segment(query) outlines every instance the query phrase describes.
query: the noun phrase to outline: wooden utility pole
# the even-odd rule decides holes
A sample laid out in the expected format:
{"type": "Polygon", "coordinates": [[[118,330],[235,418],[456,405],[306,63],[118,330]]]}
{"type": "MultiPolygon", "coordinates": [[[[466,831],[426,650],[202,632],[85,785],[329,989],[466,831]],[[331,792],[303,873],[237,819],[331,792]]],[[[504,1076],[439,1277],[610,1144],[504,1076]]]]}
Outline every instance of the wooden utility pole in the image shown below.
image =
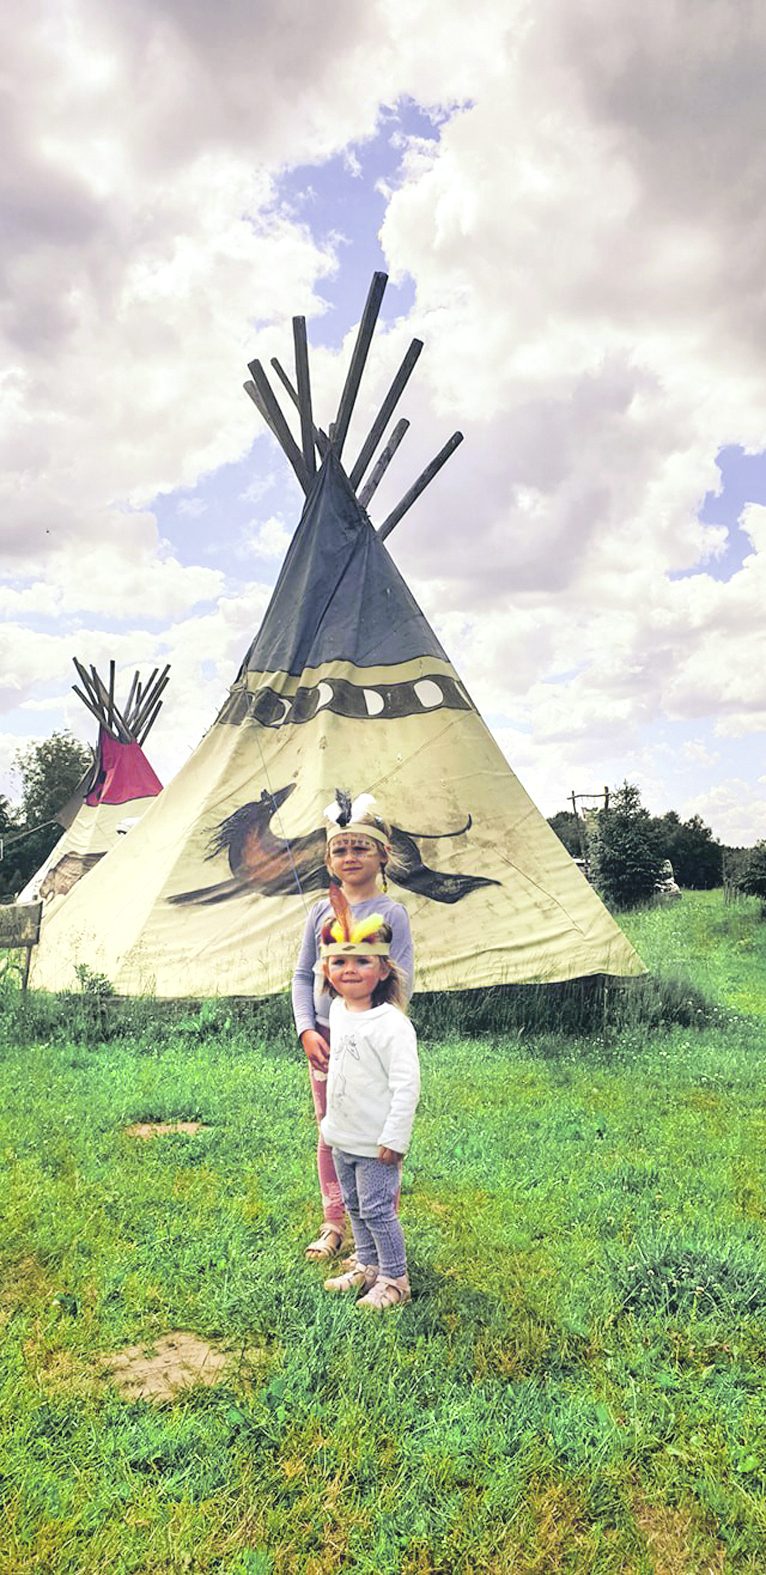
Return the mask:
{"type": "Polygon", "coordinates": [[[585,867],[585,873],[589,876],[589,861],[585,818],[578,810],[578,801],[592,801],[594,808],[603,807],[604,812],[609,810],[609,789],[606,784],[602,792],[588,793],[577,793],[572,789],[570,796],[573,813],[575,818],[579,845],[581,852],[581,857],[585,867]],[[601,806],[600,800],[604,800],[601,806]]]}

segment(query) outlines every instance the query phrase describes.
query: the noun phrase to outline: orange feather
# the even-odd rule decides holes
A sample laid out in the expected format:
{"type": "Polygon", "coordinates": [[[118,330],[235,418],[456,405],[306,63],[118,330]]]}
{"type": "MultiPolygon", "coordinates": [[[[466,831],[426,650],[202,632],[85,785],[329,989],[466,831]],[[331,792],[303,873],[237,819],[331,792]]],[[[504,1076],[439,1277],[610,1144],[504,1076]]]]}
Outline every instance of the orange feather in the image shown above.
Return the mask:
{"type": "Polygon", "coordinates": [[[353,918],[349,904],[340,886],[335,881],[331,881],[329,889],[329,899],[342,929],[344,940],[350,940],[353,918]]]}

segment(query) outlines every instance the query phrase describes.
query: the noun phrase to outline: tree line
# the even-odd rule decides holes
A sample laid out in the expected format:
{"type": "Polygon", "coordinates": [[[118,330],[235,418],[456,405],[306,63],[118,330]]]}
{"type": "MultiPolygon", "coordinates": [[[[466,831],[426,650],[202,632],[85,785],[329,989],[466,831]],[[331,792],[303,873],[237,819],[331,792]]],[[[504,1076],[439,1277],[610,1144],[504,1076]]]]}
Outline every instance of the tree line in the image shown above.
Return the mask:
{"type": "Polygon", "coordinates": [[[66,729],[45,740],[31,743],[16,753],[13,766],[21,787],[19,802],[12,805],[7,797],[0,795],[0,836],[3,856],[0,862],[0,900],[8,900],[17,894],[41,865],[61,835],[63,828],[56,818],[75,791],[93,762],[93,752],[82,744],[66,729]]]}
{"type": "Polygon", "coordinates": [[[691,889],[709,889],[723,885],[725,879],[739,891],[757,895],[766,904],[766,842],[760,842],[752,849],[728,847],[720,842],[698,814],[683,821],[674,810],[654,818],[642,804],[639,787],[626,781],[611,795],[608,809],[587,812],[581,817],[566,809],[549,818],[549,823],[571,855],[579,860],[585,854],[589,875],[609,906],[626,908],[650,900],[663,874],[663,866],[669,859],[678,885],[691,889]]]}

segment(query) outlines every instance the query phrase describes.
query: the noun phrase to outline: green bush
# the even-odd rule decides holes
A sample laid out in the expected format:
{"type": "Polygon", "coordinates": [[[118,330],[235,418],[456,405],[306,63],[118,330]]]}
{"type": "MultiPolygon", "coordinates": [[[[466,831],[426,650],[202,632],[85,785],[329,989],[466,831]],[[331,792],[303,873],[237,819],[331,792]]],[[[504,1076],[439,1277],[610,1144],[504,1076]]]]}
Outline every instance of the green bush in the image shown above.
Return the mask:
{"type": "Polygon", "coordinates": [[[739,881],[740,889],[747,894],[760,898],[762,915],[766,913],[766,841],[758,842],[750,853],[739,881]]]}
{"type": "Polygon", "coordinates": [[[711,889],[723,883],[723,848],[713,836],[712,831],[697,814],[683,823],[677,813],[671,811],[652,822],[658,834],[662,855],[671,861],[676,879],[686,889],[711,889]]]}
{"type": "Polygon", "coordinates": [[[626,782],[614,795],[609,808],[598,815],[591,842],[591,868],[595,885],[607,903],[617,909],[632,907],[650,900],[659,877],[664,855],[656,828],[647,811],[642,807],[638,788],[626,782]]]}

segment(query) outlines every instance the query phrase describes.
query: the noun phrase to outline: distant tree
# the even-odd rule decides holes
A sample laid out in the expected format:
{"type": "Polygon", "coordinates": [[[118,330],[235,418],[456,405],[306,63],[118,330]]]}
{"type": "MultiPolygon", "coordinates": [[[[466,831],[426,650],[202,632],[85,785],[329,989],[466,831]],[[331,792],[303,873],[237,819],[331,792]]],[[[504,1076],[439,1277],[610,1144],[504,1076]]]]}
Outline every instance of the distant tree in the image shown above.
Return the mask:
{"type": "Polygon", "coordinates": [[[675,847],[677,840],[677,834],[681,826],[680,817],[676,811],[671,810],[661,817],[654,818],[653,822],[663,851],[663,857],[672,859],[671,849],[675,847]]]}
{"type": "Polygon", "coordinates": [[[626,781],[611,797],[609,809],[599,812],[591,838],[591,868],[594,882],[604,899],[613,907],[629,907],[651,898],[665,856],[655,824],[642,804],[638,787],[626,781]]]}
{"type": "Polygon", "coordinates": [[[31,834],[14,844],[17,870],[15,891],[20,890],[46,857],[61,834],[61,826],[55,823],[55,817],[73,793],[92,760],[91,752],[69,732],[65,730],[53,733],[47,740],[31,743],[17,752],[14,762],[22,787],[17,829],[28,830],[31,834]]]}
{"type": "Polygon", "coordinates": [[[15,833],[20,829],[14,811],[6,797],[0,795],[0,837],[3,846],[0,864],[0,900],[7,900],[14,895],[20,884],[18,879],[19,863],[15,833]]]}
{"type": "Polygon", "coordinates": [[[567,850],[574,858],[581,858],[581,846],[577,826],[577,819],[572,811],[563,810],[550,817],[548,822],[567,850]]]}
{"type": "Polygon", "coordinates": [[[670,858],[678,884],[693,889],[708,889],[723,884],[723,849],[701,817],[696,815],[683,822],[674,810],[654,821],[664,858],[670,858]]]}
{"type": "Polygon", "coordinates": [[[722,845],[723,875],[724,890],[729,896],[742,891],[742,880],[745,874],[752,850],[741,846],[732,846],[722,845]]]}
{"type": "Polygon", "coordinates": [[[5,836],[11,834],[17,829],[18,825],[14,810],[5,796],[0,795],[0,835],[5,836]]]}
{"type": "Polygon", "coordinates": [[[740,889],[746,893],[757,896],[761,902],[761,916],[766,916],[766,841],[759,841],[750,852],[743,872],[739,881],[740,889]]]}
{"type": "Polygon", "coordinates": [[[55,816],[72,794],[92,761],[92,753],[67,730],[54,732],[48,739],[31,743],[16,753],[14,766],[22,781],[21,806],[21,819],[28,828],[55,816]]]}

